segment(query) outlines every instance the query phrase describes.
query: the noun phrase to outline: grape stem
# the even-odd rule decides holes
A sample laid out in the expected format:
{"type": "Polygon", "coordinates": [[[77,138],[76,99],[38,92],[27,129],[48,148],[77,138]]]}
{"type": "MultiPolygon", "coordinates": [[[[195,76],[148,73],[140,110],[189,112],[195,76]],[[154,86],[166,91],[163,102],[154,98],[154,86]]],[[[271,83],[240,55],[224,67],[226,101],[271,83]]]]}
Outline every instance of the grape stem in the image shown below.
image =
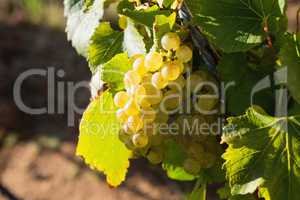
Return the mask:
{"type": "Polygon", "coordinates": [[[191,31],[191,35],[193,42],[198,50],[200,55],[207,66],[208,66],[209,70],[215,73],[216,71],[216,66],[220,57],[216,50],[212,47],[208,41],[203,35],[200,30],[199,27],[191,25],[186,22],[191,21],[192,17],[192,14],[188,8],[185,2],[184,2],[180,10],[179,11],[179,17],[185,22],[190,29],[191,31]]]}
{"type": "Polygon", "coordinates": [[[267,44],[268,48],[273,48],[273,44],[272,39],[269,32],[268,19],[269,18],[265,18],[264,21],[264,25],[263,29],[266,34],[266,36],[267,44]]]}

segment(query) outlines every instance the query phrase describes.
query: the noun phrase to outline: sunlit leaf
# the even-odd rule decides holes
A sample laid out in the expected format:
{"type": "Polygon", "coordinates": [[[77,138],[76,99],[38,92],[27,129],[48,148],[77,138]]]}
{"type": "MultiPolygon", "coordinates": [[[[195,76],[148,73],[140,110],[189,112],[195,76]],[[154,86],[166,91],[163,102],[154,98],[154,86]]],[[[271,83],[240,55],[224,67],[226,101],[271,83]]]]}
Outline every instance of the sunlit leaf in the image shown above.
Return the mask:
{"type": "Polygon", "coordinates": [[[108,90],[96,99],[92,101],[84,113],[80,126],[80,134],[76,152],[77,155],[83,157],[86,163],[90,165],[94,169],[101,171],[106,175],[108,183],[113,186],[118,186],[125,178],[129,164],[129,158],[131,157],[131,153],[119,139],[118,134],[120,129],[120,125],[116,118],[115,113],[116,109],[113,102],[113,96],[108,90]]]}

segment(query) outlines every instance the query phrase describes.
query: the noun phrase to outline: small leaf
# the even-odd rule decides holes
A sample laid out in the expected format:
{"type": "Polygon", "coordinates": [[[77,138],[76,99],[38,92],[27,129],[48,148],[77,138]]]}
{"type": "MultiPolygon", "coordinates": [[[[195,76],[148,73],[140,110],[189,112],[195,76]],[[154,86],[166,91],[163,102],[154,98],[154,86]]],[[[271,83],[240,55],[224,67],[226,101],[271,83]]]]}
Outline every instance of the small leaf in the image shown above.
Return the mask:
{"type": "Polygon", "coordinates": [[[152,27],[155,19],[156,14],[157,15],[170,15],[171,13],[170,11],[166,10],[160,10],[158,6],[156,5],[153,6],[145,9],[142,9],[138,10],[134,8],[133,4],[132,4],[127,0],[123,0],[119,3],[118,8],[119,15],[120,14],[127,16],[136,22],[144,25],[148,27],[152,27]]]}
{"type": "Polygon", "coordinates": [[[128,57],[127,53],[122,53],[114,56],[111,60],[104,64],[100,70],[101,72],[101,77],[104,82],[108,83],[113,92],[119,91],[124,89],[124,85],[123,78],[124,80],[124,75],[131,67],[131,63],[128,57]]]}
{"type": "Polygon", "coordinates": [[[281,35],[286,29],[286,23],[284,14],[282,12],[285,5],[286,1],[280,1],[280,3],[276,0],[228,0],[224,1],[216,0],[185,0],[186,4],[193,15],[195,23],[200,26],[204,33],[208,36],[210,40],[223,50],[228,53],[243,51],[246,51],[260,44],[264,41],[266,34],[264,31],[264,26],[267,25],[270,32],[275,35],[281,35]]]}
{"type": "Polygon", "coordinates": [[[286,10],[287,6],[286,0],[278,0],[278,5],[279,3],[280,10],[283,15],[285,15],[286,10]]]}
{"type": "Polygon", "coordinates": [[[164,34],[170,32],[173,28],[174,25],[176,21],[176,14],[175,12],[168,16],[162,15],[157,15],[155,18],[154,27],[153,25],[154,39],[155,47],[161,47],[160,41],[164,34]]]}
{"type": "Polygon", "coordinates": [[[80,134],[76,152],[77,156],[82,156],[87,164],[88,164],[93,168],[103,172],[107,177],[107,182],[113,186],[118,186],[125,178],[129,164],[129,158],[131,157],[131,153],[119,139],[118,134],[120,129],[120,125],[116,118],[115,113],[116,109],[113,102],[112,94],[108,91],[106,91],[99,97],[92,101],[85,112],[84,112],[82,120],[80,124],[80,134]]]}
{"type": "Polygon", "coordinates": [[[103,3],[104,5],[104,0],[95,0],[87,7],[85,0],[64,0],[65,11],[65,15],[67,18],[66,29],[68,40],[72,40],[72,44],[80,55],[87,57],[87,52],[90,40],[95,30],[98,26],[103,16],[104,12],[103,3]]]}
{"type": "Polygon", "coordinates": [[[139,33],[135,26],[133,21],[129,19],[127,21],[127,26],[125,30],[124,31],[124,36],[123,47],[124,51],[127,51],[129,56],[130,57],[136,54],[144,54],[146,53],[146,49],[143,36],[139,33]]]}
{"type": "Polygon", "coordinates": [[[173,3],[175,0],[157,0],[157,1],[161,8],[162,7],[169,8],[173,3]]]}
{"type": "Polygon", "coordinates": [[[222,138],[231,136],[231,140],[227,140],[229,146],[223,156],[226,161],[224,165],[231,188],[232,195],[250,193],[258,189],[261,196],[267,199],[278,200],[286,199],[289,200],[295,200],[299,199],[300,175],[300,116],[294,116],[278,118],[269,116],[260,107],[250,107],[244,116],[234,117],[228,119],[228,124],[225,128],[222,138]]]}
{"type": "Polygon", "coordinates": [[[227,184],[222,188],[218,189],[218,191],[217,192],[220,198],[220,199],[233,200],[256,200],[255,196],[251,194],[243,195],[236,195],[232,196],[231,193],[230,188],[228,184],[227,184]]]}
{"type": "Polygon", "coordinates": [[[233,194],[251,194],[255,192],[258,186],[262,185],[265,181],[263,178],[258,178],[252,181],[242,185],[237,185],[239,184],[234,185],[231,190],[233,194]]]}
{"type": "Polygon", "coordinates": [[[91,39],[91,43],[89,47],[88,59],[89,61],[90,66],[92,73],[93,71],[94,73],[98,66],[108,61],[115,55],[122,52],[123,33],[118,31],[113,30],[108,22],[103,22],[97,28],[94,34],[91,39]]]}

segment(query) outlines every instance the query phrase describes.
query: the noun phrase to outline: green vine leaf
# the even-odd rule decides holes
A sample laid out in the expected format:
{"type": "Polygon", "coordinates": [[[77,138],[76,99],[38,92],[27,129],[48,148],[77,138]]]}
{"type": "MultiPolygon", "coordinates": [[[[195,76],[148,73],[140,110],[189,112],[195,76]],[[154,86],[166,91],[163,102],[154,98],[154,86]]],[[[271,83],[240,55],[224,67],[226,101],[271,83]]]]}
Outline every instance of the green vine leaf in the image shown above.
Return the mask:
{"type": "Polygon", "coordinates": [[[300,115],[300,104],[299,104],[295,102],[292,102],[294,103],[289,106],[289,110],[288,111],[289,115],[300,115]]]}
{"type": "Polygon", "coordinates": [[[300,46],[300,42],[297,43],[296,36],[297,35],[287,35],[284,41],[284,44],[280,52],[279,56],[283,67],[287,67],[287,75],[288,87],[291,94],[295,100],[299,103],[300,103],[300,86],[299,82],[300,72],[300,56],[297,51],[298,51],[298,46],[300,46]]]}
{"type": "Polygon", "coordinates": [[[156,5],[153,6],[145,9],[141,9],[139,10],[135,9],[132,3],[131,3],[127,0],[123,0],[119,3],[118,8],[118,13],[126,16],[130,18],[136,22],[144,25],[148,27],[152,28],[153,24],[155,20],[155,16],[158,15],[170,15],[171,13],[170,11],[166,10],[160,10],[158,6],[156,5]]]}
{"type": "Polygon", "coordinates": [[[300,175],[300,117],[296,116],[277,118],[269,116],[259,107],[250,107],[244,116],[234,117],[228,119],[228,125],[224,127],[224,133],[222,137],[222,141],[230,145],[222,156],[226,161],[224,165],[231,189],[232,195],[252,193],[258,188],[260,191],[260,195],[266,199],[279,200],[285,199],[290,200],[295,200],[299,199],[300,175]]]}
{"type": "Polygon", "coordinates": [[[136,54],[145,54],[146,52],[146,47],[144,42],[144,38],[138,31],[135,26],[134,22],[130,19],[128,19],[127,22],[127,26],[125,30],[124,31],[124,36],[123,47],[124,51],[128,52],[129,57],[130,57],[136,54]]]}
{"type": "Polygon", "coordinates": [[[108,22],[103,22],[97,28],[94,34],[91,39],[91,43],[89,47],[88,58],[90,66],[91,71],[94,72],[99,66],[100,65],[107,62],[117,54],[122,52],[123,34],[123,32],[121,32],[113,30],[108,22]]]}
{"type": "Polygon", "coordinates": [[[264,31],[264,26],[267,25],[270,33],[277,35],[283,33],[286,29],[286,20],[283,11],[286,2],[281,0],[222,0],[224,1],[216,0],[187,0],[185,1],[194,17],[194,23],[200,26],[203,32],[206,33],[210,40],[223,50],[228,53],[242,51],[246,51],[260,44],[264,41],[266,34],[264,31]]]}
{"type": "Polygon", "coordinates": [[[107,182],[113,186],[118,186],[125,178],[129,164],[129,158],[131,157],[131,153],[119,139],[118,134],[120,129],[120,125],[116,118],[115,113],[116,109],[113,102],[112,94],[108,91],[106,91],[100,96],[98,98],[91,102],[84,114],[80,126],[80,134],[76,152],[77,156],[82,156],[87,164],[88,164],[93,168],[103,172],[107,177],[107,182]]]}
{"type": "Polygon", "coordinates": [[[129,58],[128,57],[127,53],[122,53],[114,56],[111,60],[106,63],[100,68],[101,76],[102,81],[108,83],[110,88],[113,93],[124,89],[124,84],[123,80],[124,78],[124,74],[131,69],[131,63],[129,58]]]}
{"type": "Polygon", "coordinates": [[[96,0],[88,2],[85,0],[64,0],[65,11],[65,15],[67,18],[66,29],[68,40],[72,40],[72,44],[80,55],[87,57],[87,53],[90,40],[95,30],[98,26],[103,16],[104,12],[104,8],[103,8],[105,0],[96,0]]]}
{"type": "MultiPolygon", "coordinates": [[[[245,112],[248,107],[251,106],[251,98],[253,98],[253,103],[259,105],[268,111],[272,112],[274,107],[273,98],[271,87],[257,92],[252,96],[251,94],[254,87],[262,80],[268,76],[268,74],[253,70],[250,66],[247,59],[247,55],[243,53],[234,53],[230,54],[225,54],[222,58],[217,68],[221,76],[222,81],[224,81],[226,89],[226,106],[227,112],[233,115],[239,115],[245,112]]],[[[258,66],[257,68],[263,68],[258,66]]]]}

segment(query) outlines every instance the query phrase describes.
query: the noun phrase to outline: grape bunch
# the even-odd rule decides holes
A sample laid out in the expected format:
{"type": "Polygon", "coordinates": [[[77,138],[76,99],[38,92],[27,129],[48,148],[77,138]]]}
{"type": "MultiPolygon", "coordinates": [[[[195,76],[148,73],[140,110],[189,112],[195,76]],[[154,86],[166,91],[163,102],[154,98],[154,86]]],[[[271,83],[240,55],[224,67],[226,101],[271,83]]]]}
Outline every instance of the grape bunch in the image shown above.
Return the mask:
{"type": "MultiPolygon", "coordinates": [[[[124,76],[125,91],[121,91],[115,94],[114,98],[114,102],[118,109],[116,113],[117,118],[122,125],[119,137],[122,142],[138,156],[141,155],[147,158],[151,163],[156,164],[162,162],[164,155],[164,147],[163,142],[165,138],[175,138],[181,146],[182,144],[189,154],[189,149],[194,147],[202,149],[204,145],[196,137],[191,141],[186,139],[190,137],[181,136],[184,131],[179,128],[178,131],[182,134],[169,134],[169,128],[161,129],[161,125],[167,126],[171,124],[179,126],[183,122],[182,117],[186,117],[188,104],[196,104],[198,108],[208,110],[213,110],[217,104],[217,98],[214,98],[209,88],[202,86],[198,87],[199,83],[204,82],[210,79],[208,73],[201,71],[192,72],[191,62],[193,55],[193,51],[188,45],[184,45],[177,33],[169,32],[164,35],[161,39],[161,49],[158,51],[152,51],[145,55],[138,54],[132,57],[132,69],[127,72],[124,76]],[[189,141],[189,144],[196,142],[191,147],[184,141],[189,141]],[[198,89],[203,94],[199,95],[198,89]],[[197,94],[197,98],[191,98],[197,94]]],[[[209,155],[214,153],[210,152],[192,149],[193,154],[197,154],[196,158],[189,155],[185,163],[188,172],[197,173],[197,171],[190,166],[196,166],[209,167],[214,160],[212,157],[209,162],[199,164],[198,159],[201,152],[201,162],[203,159],[202,154],[209,155]]],[[[187,118],[197,116],[204,117],[198,113],[199,109],[192,109],[187,118]]],[[[210,141],[209,136],[206,142],[210,141]]]]}
{"type": "Polygon", "coordinates": [[[179,115],[176,119],[174,123],[178,124],[180,128],[180,134],[174,137],[177,143],[182,146],[182,149],[184,149],[186,154],[186,158],[183,164],[183,168],[190,174],[198,174],[201,169],[205,169],[209,168],[213,166],[217,160],[218,156],[220,156],[222,152],[222,148],[214,135],[208,134],[214,131],[209,132],[195,128],[194,124],[207,125],[215,121],[216,121],[216,116],[208,116],[202,115],[198,113],[193,113],[188,115],[179,115]],[[183,128],[185,123],[188,128],[183,128]]]}

